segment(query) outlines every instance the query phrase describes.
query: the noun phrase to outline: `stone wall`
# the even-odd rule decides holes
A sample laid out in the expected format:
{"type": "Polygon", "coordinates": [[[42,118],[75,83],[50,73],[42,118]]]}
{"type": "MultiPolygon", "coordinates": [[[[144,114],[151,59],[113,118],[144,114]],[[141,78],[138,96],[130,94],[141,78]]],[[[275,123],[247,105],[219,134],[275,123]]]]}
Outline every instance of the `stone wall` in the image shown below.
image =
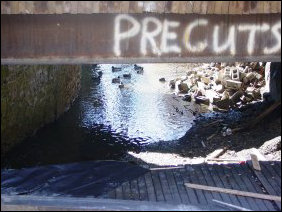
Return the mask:
{"type": "Polygon", "coordinates": [[[80,88],[81,69],[80,66],[70,65],[1,65],[1,153],[5,153],[16,144],[37,131],[40,127],[57,119],[62,113],[66,111],[77,96],[80,88]]]}

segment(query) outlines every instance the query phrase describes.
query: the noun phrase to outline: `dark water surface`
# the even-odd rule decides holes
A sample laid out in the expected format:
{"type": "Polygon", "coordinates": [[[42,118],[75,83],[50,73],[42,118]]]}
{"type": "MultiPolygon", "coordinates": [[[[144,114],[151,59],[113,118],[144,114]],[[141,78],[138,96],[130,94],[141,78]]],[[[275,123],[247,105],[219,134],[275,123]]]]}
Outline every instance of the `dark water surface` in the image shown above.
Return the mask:
{"type": "Polygon", "coordinates": [[[177,97],[171,94],[175,92],[169,88],[168,81],[186,73],[188,65],[184,64],[144,64],[144,75],[137,74],[132,65],[115,65],[122,68],[122,72],[111,72],[111,65],[100,65],[100,70],[104,73],[100,79],[95,78],[95,73],[94,66],[83,67],[82,80],[82,84],[79,96],[73,104],[69,111],[64,114],[55,122],[47,125],[38,131],[35,136],[27,139],[10,151],[1,163],[2,168],[16,168],[39,165],[65,163],[89,160],[106,160],[111,159],[118,160],[128,151],[141,151],[143,146],[160,141],[176,140],[182,137],[190,127],[194,118],[190,109],[195,110],[198,108],[192,103],[182,102],[181,97],[177,97]],[[126,88],[120,89],[117,84],[112,84],[112,78],[120,76],[126,88]],[[124,79],[122,76],[125,73],[131,73],[131,79],[124,79]],[[166,83],[159,82],[159,77],[165,77],[167,81],[166,83]]]}

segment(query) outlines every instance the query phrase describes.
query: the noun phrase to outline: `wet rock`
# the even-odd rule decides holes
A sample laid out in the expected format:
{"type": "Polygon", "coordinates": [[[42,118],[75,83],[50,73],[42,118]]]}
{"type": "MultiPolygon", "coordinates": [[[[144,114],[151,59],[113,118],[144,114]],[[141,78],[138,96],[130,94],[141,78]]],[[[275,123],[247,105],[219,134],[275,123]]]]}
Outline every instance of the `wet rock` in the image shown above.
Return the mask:
{"type": "Polygon", "coordinates": [[[122,82],[119,84],[119,88],[124,88],[124,84],[122,82]]]}
{"type": "Polygon", "coordinates": [[[165,82],[166,81],[165,78],[160,78],[159,81],[161,82],[165,82]]]}
{"type": "Polygon", "coordinates": [[[112,66],[111,69],[112,67],[112,72],[117,72],[121,71],[121,68],[120,67],[116,67],[112,66]]]}
{"type": "Polygon", "coordinates": [[[112,81],[112,83],[120,83],[121,82],[119,77],[115,78],[113,78],[112,81]]]}
{"type": "Polygon", "coordinates": [[[195,99],[196,104],[202,104],[209,105],[210,102],[208,98],[204,96],[196,96],[195,99]]]}
{"type": "Polygon", "coordinates": [[[123,77],[129,79],[131,78],[131,74],[129,73],[125,73],[127,74],[123,74],[123,77]]]}
{"type": "Polygon", "coordinates": [[[137,74],[143,74],[144,72],[143,68],[142,70],[137,70],[137,74]]]}
{"type": "Polygon", "coordinates": [[[136,70],[140,70],[138,71],[143,70],[143,67],[139,66],[136,64],[134,64],[134,69],[136,70]]]}
{"type": "Polygon", "coordinates": [[[187,93],[189,91],[189,87],[188,87],[187,83],[183,83],[180,81],[181,82],[177,81],[176,83],[176,87],[177,87],[179,93],[187,93]]]}
{"type": "Polygon", "coordinates": [[[191,100],[192,98],[190,94],[187,94],[183,96],[182,100],[185,101],[191,102],[191,100]]]}

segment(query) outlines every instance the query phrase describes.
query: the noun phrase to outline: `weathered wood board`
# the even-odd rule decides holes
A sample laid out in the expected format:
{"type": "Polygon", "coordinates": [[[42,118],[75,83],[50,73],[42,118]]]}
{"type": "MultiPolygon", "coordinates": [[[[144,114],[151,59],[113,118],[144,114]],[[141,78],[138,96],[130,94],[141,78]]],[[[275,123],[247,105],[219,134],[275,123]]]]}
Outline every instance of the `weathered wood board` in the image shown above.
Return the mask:
{"type": "Polygon", "coordinates": [[[281,61],[281,14],[231,15],[220,15],[208,14],[204,15],[186,14],[167,14],[84,14],[40,15],[1,15],[1,64],[26,63],[120,63],[167,62],[226,62],[237,61],[281,61]]]}

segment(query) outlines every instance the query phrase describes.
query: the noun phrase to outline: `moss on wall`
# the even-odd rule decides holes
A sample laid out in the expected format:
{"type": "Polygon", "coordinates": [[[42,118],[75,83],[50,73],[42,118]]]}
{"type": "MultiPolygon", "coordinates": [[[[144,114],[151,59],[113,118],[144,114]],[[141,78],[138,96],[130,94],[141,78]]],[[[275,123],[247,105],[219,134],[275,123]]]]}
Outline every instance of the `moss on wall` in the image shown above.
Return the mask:
{"type": "Polygon", "coordinates": [[[36,132],[36,130],[44,125],[53,121],[69,108],[71,104],[77,96],[80,88],[81,70],[80,66],[70,65],[1,65],[1,153],[5,153],[16,144],[36,132]]]}

